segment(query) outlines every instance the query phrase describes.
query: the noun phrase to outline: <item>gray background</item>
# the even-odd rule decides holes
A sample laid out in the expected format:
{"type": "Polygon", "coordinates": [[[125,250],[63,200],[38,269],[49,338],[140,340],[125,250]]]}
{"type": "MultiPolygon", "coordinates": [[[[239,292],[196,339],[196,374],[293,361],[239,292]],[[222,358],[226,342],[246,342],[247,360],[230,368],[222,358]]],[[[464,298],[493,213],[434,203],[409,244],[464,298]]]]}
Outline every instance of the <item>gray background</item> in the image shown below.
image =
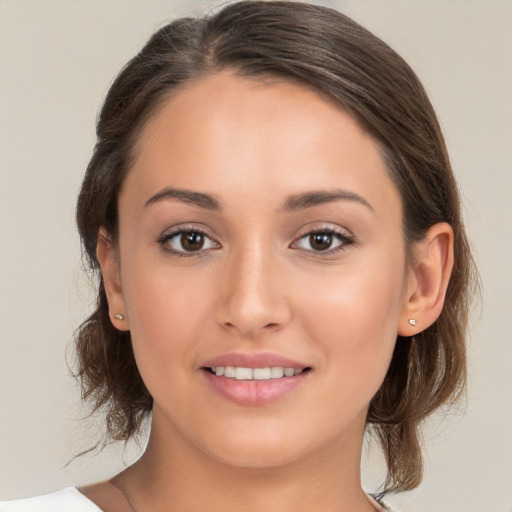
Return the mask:
{"type": "MultiPolygon", "coordinates": [[[[148,0],[0,0],[0,228],[1,240],[0,299],[0,499],[46,492],[107,477],[135,457],[138,447],[112,448],[97,456],[85,456],[64,467],[69,458],[92,444],[97,432],[94,423],[76,419],[83,416],[75,383],[70,379],[64,352],[72,364],[72,332],[88,311],[93,296],[80,268],[79,246],[73,219],[76,192],[93,146],[95,115],[113,77],[156,28],[175,16],[200,12],[207,2],[148,0]]],[[[411,63],[426,85],[440,117],[465,204],[465,214],[484,284],[483,306],[474,316],[470,346],[470,387],[467,407],[435,416],[426,429],[426,474],[420,489],[388,500],[400,510],[411,512],[512,512],[512,370],[511,308],[512,162],[512,73],[512,2],[505,0],[422,1],[408,0],[318,1],[344,11],[388,42],[411,63]]],[[[365,456],[364,478],[370,489],[383,466],[376,449],[365,456]]]]}

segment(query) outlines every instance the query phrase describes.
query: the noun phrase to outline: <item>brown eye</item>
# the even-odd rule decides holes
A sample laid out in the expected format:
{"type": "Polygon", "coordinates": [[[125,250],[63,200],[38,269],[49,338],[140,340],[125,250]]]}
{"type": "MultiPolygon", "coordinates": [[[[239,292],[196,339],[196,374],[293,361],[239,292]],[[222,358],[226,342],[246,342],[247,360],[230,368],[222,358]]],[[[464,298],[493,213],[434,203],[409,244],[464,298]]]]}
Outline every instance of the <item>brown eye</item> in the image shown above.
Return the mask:
{"type": "Polygon", "coordinates": [[[325,255],[332,255],[343,250],[354,243],[353,237],[333,229],[327,229],[321,230],[312,231],[306,234],[293,243],[291,247],[295,249],[299,249],[313,253],[325,253],[325,255]]]}
{"type": "Polygon", "coordinates": [[[188,255],[192,256],[195,253],[201,253],[207,250],[220,248],[219,244],[213,240],[207,235],[201,231],[195,230],[180,230],[170,234],[163,235],[158,241],[166,250],[177,255],[185,256],[188,255]]]}
{"type": "Polygon", "coordinates": [[[313,233],[309,235],[309,242],[312,249],[316,251],[323,251],[328,249],[331,247],[333,240],[333,235],[330,233],[320,232],[316,232],[318,233],[313,233]]]}
{"type": "Polygon", "coordinates": [[[197,251],[203,248],[205,240],[204,234],[197,232],[182,232],[180,239],[181,245],[185,251],[194,252],[192,251],[197,251]]]}

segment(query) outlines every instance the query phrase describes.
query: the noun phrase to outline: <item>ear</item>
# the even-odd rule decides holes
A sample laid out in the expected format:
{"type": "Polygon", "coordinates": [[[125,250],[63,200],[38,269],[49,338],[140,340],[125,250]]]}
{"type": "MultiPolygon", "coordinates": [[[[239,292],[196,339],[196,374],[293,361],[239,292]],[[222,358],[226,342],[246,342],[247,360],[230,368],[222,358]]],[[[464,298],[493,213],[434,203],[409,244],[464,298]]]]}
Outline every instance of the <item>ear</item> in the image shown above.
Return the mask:
{"type": "Polygon", "coordinates": [[[407,286],[403,307],[398,326],[398,334],[402,336],[411,336],[424,330],[436,321],[442,310],[447,289],[453,266],[453,231],[450,225],[444,222],[433,225],[427,232],[425,238],[416,243],[413,248],[413,254],[414,260],[408,273],[407,286]]]}
{"type": "Polygon", "coordinates": [[[116,249],[113,245],[110,238],[102,227],[99,231],[96,252],[97,257],[101,270],[102,278],[106,293],[109,307],[109,315],[113,325],[118,329],[124,331],[130,330],[126,313],[126,309],[120,276],[119,258],[116,249]]]}

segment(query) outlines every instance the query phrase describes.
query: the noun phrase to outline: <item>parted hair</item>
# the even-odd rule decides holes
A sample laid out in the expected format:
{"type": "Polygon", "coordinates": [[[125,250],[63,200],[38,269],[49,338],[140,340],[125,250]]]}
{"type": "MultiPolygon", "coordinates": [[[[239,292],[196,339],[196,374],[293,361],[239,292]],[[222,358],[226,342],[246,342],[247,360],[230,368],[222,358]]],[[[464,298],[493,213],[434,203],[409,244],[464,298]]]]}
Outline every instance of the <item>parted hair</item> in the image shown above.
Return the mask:
{"type": "Polygon", "coordinates": [[[384,42],[346,16],[332,9],[298,2],[249,0],[230,4],[218,11],[201,17],[178,19],[158,30],[136,56],[122,69],[109,90],[97,121],[97,142],[78,197],[77,220],[87,269],[97,278],[97,307],[76,332],[77,370],[84,401],[90,404],[93,412],[103,412],[106,416],[105,440],[127,440],[138,434],[151,413],[153,401],[138,371],[131,345],[130,333],[118,331],[111,323],[106,295],[96,254],[99,230],[103,227],[115,244],[118,230],[118,193],[135,154],[137,140],[145,124],[166,99],[191,82],[228,68],[245,77],[272,76],[302,84],[334,100],[357,120],[374,138],[379,145],[389,173],[401,195],[404,239],[409,256],[414,242],[422,239],[430,227],[439,222],[447,222],[453,227],[455,261],[442,313],[433,325],[411,338],[398,337],[389,370],[381,387],[370,403],[366,426],[379,440],[387,461],[388,469],[382,493],[413,489],[421,482],[423,465],[419,435],[420,422],[442,405],[453,403],[463,392],[466,380],[465,342],[470,302],[478,283],[461,216],[459,194],[437,118],[423,86],[408,64],[384,42]]]}

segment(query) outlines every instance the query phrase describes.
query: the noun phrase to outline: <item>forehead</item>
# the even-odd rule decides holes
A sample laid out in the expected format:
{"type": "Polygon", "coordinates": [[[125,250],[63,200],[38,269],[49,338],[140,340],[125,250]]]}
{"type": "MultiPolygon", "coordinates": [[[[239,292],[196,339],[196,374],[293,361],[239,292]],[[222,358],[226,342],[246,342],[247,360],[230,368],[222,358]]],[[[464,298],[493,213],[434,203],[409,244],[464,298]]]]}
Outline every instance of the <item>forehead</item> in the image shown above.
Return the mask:
{"type": "Polygon", "coordinates": [[[135,161],[127,180],[143,188],[148,196],[159,187],[172,186],[222,194],[256,191],[260,188],[298,194],[305,189],[321,189],[336,186],[364,192],[376,198],[387,196],[399,206],[398,192],[390,179],[378,145],[356,120],[336,103],[305,86],[275,78],[255,79],[237,76],[232,72],[223,72],[199,80],[178,91],[166,100],[148,121],[138,141],[135,161]]]}

